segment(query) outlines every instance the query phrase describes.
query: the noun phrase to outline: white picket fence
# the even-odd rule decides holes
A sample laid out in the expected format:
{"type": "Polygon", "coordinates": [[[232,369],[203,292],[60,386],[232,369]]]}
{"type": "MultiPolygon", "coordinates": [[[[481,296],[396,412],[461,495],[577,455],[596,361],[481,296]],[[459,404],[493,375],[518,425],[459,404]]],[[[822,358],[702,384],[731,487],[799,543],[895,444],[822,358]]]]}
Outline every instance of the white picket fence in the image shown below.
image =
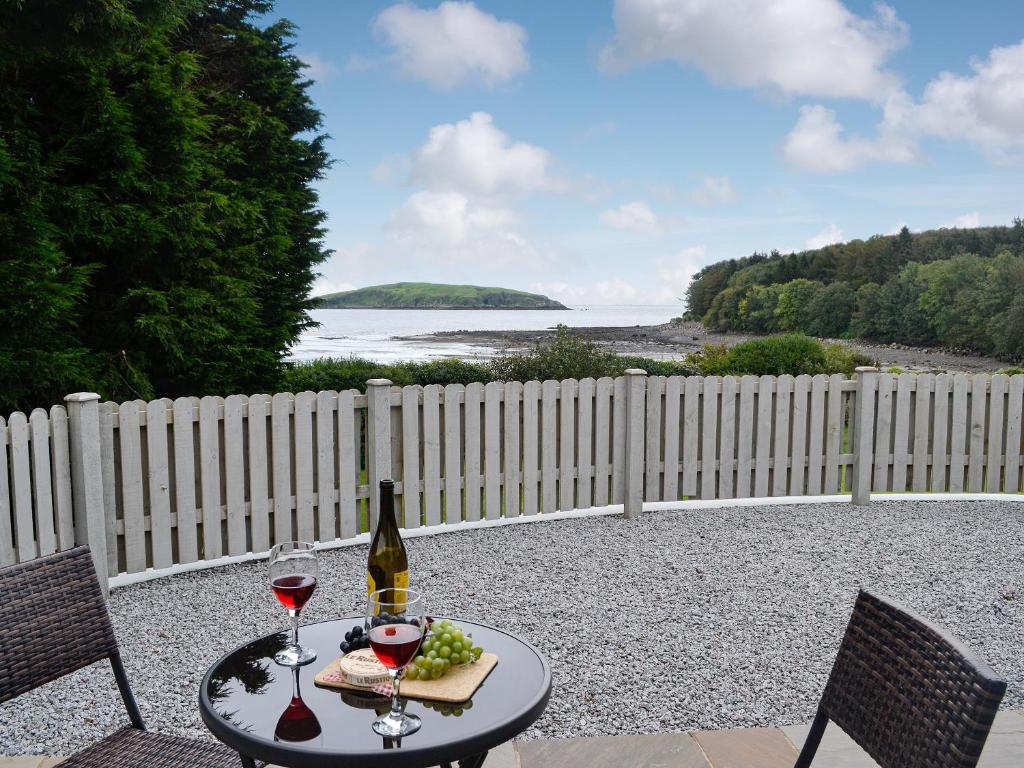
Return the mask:
{"type": "Polygon", "coordinates": [[[88,541],[102,575],[132,573],[270,549],[275,542],[297,538],[324,542],[351,539],[373,529],[378,479],[395,478],[401,525],[408,529],[617,505],[635,515],[645,502],[852,493],[855,503],[866,503],[871,492],[1021,492],[1023,376],[893,375],[862,368],[854,381],[840,376],[652,377],[636,370],[617,378],[396,388],[385,380],[370,380],[365,395],[355,391],[197,398],[105,403],[87,392],[69,396],[67,406],[0,419],[0,564],[16,562],[88,541]]]}

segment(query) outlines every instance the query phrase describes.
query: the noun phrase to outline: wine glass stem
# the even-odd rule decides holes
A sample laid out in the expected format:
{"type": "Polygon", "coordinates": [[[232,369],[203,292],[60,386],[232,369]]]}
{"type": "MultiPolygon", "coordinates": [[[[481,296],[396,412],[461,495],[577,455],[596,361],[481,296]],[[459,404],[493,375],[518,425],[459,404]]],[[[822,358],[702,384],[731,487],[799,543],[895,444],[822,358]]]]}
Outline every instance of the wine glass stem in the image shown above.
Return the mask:
{"type": "Polygon", "coordinates": [[[296,648],[299,647],[298,636],[299,618],[298,620],[299,611],[294,609],[289,609],[288,612],[291,620],[292,628],[292,643],[296,648]]]}
{"type": "Polygon", "coordinates": [[[400,689],[400,670],[388,670],[391,676],[392,690],[393,691],[391,705],[391,717],[400,720],[402,716],[399,691],[400,689]]]}

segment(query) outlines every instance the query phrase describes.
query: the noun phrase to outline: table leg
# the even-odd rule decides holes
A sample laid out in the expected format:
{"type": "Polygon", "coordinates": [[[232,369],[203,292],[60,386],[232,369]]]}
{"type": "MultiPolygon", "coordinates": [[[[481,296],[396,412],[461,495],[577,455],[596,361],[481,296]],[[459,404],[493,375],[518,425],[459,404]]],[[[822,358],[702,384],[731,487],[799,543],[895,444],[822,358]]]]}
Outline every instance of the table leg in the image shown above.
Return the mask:
{"type": "Polygon", "coordinates": [[[245,755],[239,754],[239,757],[242,764],[243,768],[257,768],[255,761],[251,758],[245,755]]]}

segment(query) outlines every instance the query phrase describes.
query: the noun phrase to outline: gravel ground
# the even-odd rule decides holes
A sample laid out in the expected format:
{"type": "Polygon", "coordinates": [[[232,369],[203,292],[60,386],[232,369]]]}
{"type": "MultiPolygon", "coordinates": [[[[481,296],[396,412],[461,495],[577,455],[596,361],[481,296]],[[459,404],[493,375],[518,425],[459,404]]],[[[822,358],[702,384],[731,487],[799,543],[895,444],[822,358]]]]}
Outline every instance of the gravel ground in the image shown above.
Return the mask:
{"type": "MultiPolygon", "coordinates": [[[[793,724],[811,719],[859,585],[874,588],[942,624],[988,660],[1010,683],[1004,707],[1024,707],[1024,503],[988,502],[877,502],[867,508],[833,504],[648,513],[636,521],[605,517],[486,529],[409,540],[408,545],[414,583],[424,590],[434,611],[478,619],[518,632],[536,644],[551,660],[555,687],[547,712],[524,737],[557,737],[793,724]]],[[[208,737],[195,704],[204,669],[227,649],[282,625],[282,612],[266,588],[264,563],[258,562],[176,576],[113,591],[109,605],[133,687],[150,728],[163,732],[208,737]]],[[[67,754],[126,722],[108,666],[98,665],[0,706],[0,754],[67,754]]],[[[307,622],[363,610],[365,546],[323,552],[321,585],[305,614],[307,622]]]]}

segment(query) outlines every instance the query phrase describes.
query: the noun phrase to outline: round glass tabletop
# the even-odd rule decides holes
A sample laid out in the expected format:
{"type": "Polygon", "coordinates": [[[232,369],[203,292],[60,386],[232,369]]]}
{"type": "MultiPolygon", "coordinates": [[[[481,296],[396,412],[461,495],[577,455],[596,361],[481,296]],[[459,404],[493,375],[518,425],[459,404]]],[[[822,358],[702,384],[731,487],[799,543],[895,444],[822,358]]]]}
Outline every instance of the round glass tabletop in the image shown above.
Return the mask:
{"type": "Polygon", "coordinates": [[[515,636],[492,627],[455,619],[485,650],[498,655],[498,663],[467,704],[452,704],[404,699],[406,711],[422,718],[422,729],[397,741],[382,738],[371,730],[371,722],[390,708],[388,699],[376,693],[333,689],[314,684],[314,676],[340,655],[339,644],[347,630],[364,621],[361,615],[306,625],[300,628],[300,643],[318,651],[316,662],[294,669],[277,665],[272,657],[288,643],[288,633],[283,631],[257,639],[225,655],[208,670],[200,688],[200,708],[204,722],[216,737],[245,756],[293,768],[320,766],[372,768],[376,766],[415,767],[438,765],[477,755],[508,741],[531,725],[546,708],[551,686],[549,665],[535,648],[515,636]]]}

